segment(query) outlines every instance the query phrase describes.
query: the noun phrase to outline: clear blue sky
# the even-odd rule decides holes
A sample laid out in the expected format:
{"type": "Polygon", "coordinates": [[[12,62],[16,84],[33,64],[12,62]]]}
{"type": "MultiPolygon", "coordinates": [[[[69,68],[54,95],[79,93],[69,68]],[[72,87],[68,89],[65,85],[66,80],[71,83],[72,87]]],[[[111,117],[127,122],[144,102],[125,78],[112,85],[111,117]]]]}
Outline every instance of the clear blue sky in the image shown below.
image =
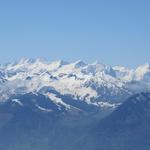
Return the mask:
{"type": "Polygon", "coordinates": [[[61,59],[71,61],[81,59],[85,61],[90,62],[97,60],[109,65],[124,65],[129,67],[133,67],[150,61],[150,0],[0,0],[0,64],[9,61],[17,60],[23,57],[28,58],[34,58],[38,57],[45,58],[49,60],[56,60],[61,59]]]}

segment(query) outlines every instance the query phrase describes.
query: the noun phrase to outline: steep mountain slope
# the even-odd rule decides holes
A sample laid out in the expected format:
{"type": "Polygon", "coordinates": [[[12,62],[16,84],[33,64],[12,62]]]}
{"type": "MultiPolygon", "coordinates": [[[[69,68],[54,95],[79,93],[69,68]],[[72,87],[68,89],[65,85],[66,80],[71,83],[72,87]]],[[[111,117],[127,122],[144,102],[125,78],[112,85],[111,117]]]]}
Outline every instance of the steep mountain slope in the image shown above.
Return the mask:
{"type": "Polygon", "coordinates": [[[92,150],[90,149],[97,150],[97,149],[104,150],[109,150],[107,149],[116,150],[134,150],[132,149],[139,150],[149,150],[150,146],[150,127],[149,129],[150,123],[150,93],[140,93],[142,94],[137,94],[133,96],[130,98],[120,106],[110,115],[102,120],[91,130],[86,138],[82,139],[82,141],[80,147],[82,150],[86,149],[87,150],[92,150]]]}
{"type": "MultiPolygon", "coordinates": [[[[68,109],[62,105],[58,105],[46,96],[39,94],[35,94],[30,93],[23,95],[15,95],[6,101],[0,104],[0,149],[7,150],[15,149],[16,150],[24,150],[28,149],[33,150],[43,150],[41,149],[49,150],[53,150],[66,149],[74,143],[74,141],[79,139],[87,132],[89,128],[91,123],[96,119],[93,114],[85,113],[85,111],[90,112],[94,109],[89,107],[91,106],[81,104],[77,107],[73,107],[72,109],[68,109]]],[[[72,104],[71,108],[74,105],[72,104]]]]}

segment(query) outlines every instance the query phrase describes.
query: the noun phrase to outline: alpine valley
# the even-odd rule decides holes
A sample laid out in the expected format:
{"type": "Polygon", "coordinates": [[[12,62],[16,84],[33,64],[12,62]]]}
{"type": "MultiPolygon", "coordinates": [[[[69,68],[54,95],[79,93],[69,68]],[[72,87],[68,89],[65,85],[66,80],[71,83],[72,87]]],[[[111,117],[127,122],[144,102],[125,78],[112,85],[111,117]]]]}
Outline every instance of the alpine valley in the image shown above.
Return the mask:
{"type": "Polygon", "coordinates": [[[149,150],[150,148],[150,69],[150,65],[146,64],[138,67],[135,69],[130,69],[120,66],[111,67],[98,62],[97,61],[91,64],[88,64],[80,60],[72,63],[61,61],[48,62],[40,59],[21,59],[20,61],[6,64],[0,66],[0,150],[149,150]]]}

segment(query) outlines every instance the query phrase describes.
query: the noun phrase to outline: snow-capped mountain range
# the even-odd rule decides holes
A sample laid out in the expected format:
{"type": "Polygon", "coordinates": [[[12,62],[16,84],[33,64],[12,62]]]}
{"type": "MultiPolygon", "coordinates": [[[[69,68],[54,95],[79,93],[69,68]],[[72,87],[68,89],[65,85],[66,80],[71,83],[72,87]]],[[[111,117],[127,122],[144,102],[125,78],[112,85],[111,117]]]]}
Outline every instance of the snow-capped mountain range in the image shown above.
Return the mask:
{"type": "MultiPolygon", "coordinates": [[[[46,61],[39,59],[22,59],[18,62],[10,63],[6,65],[1,65],[0,70],[0,101],[3,102],[10,98],[13,95],[30,93],[39,94],[39,93],[44,95],[54,102],[55,104],[63,106],[67,109],[71,108],[70,104],[69,104],[62,99],[60,95],[65,96],[69,96],[75,101],[81,101],[87,104],[102,108],[114,108],[116,107],[130,96],[136,93],[143,92],[150,92],[150,65],[146,64],[135,69],[129,69],[124,67],[118,66],[111,67],[98,62],[95,62],[91,64],[88,64],[80,60],[72,63],[70,63],[63,61],[46,62],[46,61]]],[[[20,101],[16,99],[12,100],[21,105],[20,101]]],[[[45,109],[40,107],[39,107],[39,109],[45,109]]]]}

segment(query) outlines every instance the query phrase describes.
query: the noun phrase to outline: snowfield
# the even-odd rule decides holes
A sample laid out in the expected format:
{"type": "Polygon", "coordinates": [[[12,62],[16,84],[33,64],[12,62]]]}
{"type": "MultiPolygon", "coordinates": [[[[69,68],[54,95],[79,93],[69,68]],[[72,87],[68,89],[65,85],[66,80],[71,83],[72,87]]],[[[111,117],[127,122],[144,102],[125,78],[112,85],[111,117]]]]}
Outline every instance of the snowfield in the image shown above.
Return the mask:
{"type": "MultiPolygon", "coordinates": [[[[112,66],[107,66],[98,62],[95,62],[91,64],[88,64],[80,60],[72,63],[70,63],[63,61],[46,62],[46,61],[39,59],[22,59],[18,62],[10,63],[6,65],[1,65],[0,72],[0,87],[1,101],[7,100],[10,96],[16,94],[35,93],[41,93],[48,96],[52,101],[58,105],[63,105],[66,109],[70,109],[70,105],[66,104],[63,100],[53,93],[48,92],[47,90],[52,89],[56,91],[62,95],[68,95],[74,99],[77,100],[83,101],[90,105],[94,105],[103,108],[114,108],[124,101],[127,98],[131,95],[137,93],[144,91],[150,91],[150,65],[146,64],[135,69],[129,69],[121,66],[117,66],[111,67],[112,66]],[[46,91],[42,90],[46,87],[46,91]]],[[[20,105],[19,101],[13,100],[20,105]]]]}

